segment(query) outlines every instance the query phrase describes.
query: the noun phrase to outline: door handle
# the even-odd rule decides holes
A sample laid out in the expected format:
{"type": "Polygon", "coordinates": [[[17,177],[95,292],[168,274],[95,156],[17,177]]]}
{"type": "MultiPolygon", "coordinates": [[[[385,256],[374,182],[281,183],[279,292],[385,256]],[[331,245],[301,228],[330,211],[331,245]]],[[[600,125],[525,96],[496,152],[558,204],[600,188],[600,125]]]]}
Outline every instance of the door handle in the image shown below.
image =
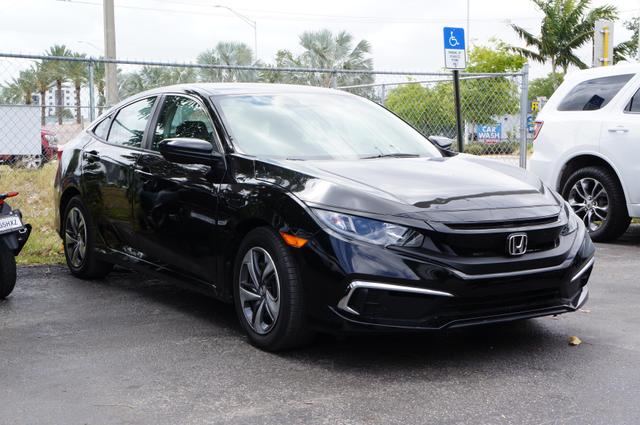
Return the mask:
{"type": "Polygon", "coordinates": [[[134,168],[136,172],[137,172],[144,175],[152,175],[150,168],[146,166],[142,165],[136,165],[134,168]]]}
{"type": "Polygon", "coordinates": [[[608,131],[614,133],[626,133],[629,131],[628,128],[621,126],[616,126],[618,127],[609,128],[608,131]]]}
{"type": "Polygon", "coordinates": [[[100,158],[99,152],[96,150],[89,150],[91,151],[86,151],[85,154],[86,157],[88,162],[93,163],[93,162],[97,162],[100,158]]]}

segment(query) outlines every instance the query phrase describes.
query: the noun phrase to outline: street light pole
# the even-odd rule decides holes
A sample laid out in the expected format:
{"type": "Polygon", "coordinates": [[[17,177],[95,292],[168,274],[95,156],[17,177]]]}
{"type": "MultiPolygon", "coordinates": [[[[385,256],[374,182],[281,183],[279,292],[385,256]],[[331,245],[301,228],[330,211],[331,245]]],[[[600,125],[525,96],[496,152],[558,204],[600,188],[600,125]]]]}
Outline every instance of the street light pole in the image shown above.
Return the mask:
{"type": "MultiPolygon", "coordinates": [[[[114,15],[114,0],[103,0],[103,12],[104,34],[104,48],[105,58],[107,59],[116,60],[115,22],[114,15]]],[[[118,102],[117,79],[117,73],[116,64],[111,62],[105,63],[105,76],[106,102],[108,106],[111,106],[118,102]]]]}
{"type": "Polygon", "coordinates": [[[258,62],[258,54],[257,31],[257,22],[253,20],[231,8],[227,6],[221,5],[214,5],[214,8],[218,8],[225,9],[229,11],[253,28],[254,32],[254,62],[258,62]]]}

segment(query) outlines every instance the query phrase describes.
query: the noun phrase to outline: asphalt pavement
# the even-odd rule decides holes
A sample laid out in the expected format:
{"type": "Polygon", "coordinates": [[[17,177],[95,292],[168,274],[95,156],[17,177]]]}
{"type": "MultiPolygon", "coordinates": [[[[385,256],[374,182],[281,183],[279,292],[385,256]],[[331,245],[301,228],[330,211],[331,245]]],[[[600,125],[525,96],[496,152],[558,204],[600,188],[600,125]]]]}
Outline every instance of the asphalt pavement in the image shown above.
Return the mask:
{"type": "Polygon", "coordinates": [[[205,297],[135,273],[117,271],[103,281],[86,282],[74,278],[62,267],[22,267],[15,292],[0,304],[0,424],[383,424],[639,424],[640,416],[640,226],[636,225],[616,244],[598,244],[596,265],[590,281],[591,298],[582,311],[557,317],[419,335],[353,337],[340,339],[324,335],[306,349],[279,354],[262,353],[247,343],[231,307],[205,297]],[[583,340],[577,347],[567,344],[572,335],[583,340]]]}

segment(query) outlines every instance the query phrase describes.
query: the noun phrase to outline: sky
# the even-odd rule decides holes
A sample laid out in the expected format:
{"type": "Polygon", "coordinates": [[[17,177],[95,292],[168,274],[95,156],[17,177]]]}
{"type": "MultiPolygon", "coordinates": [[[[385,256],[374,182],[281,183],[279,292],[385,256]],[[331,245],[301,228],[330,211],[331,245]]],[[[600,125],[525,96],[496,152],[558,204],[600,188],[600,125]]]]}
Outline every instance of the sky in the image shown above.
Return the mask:
{"type": "MultiPolygon", "coordinates": [[[[493,38],[498,38],[510,44],[523,45],[509,26],[513,22],[537,34],[542,16],[530,0],[399,0],[392,1],[330,0],[314,1],[288,0],[115,0],[117,57],[127,59],[184,62],[194,61],[199,52],[214,46],[218,41],[241,41],[254,48],[254,29],[226,9],[213,7],[217,4],[230,7],[257,23],[258,56],[263,62],[271,63],[278,49],[287,48],[295,53],[300,51],[298,36],[304,31],[327,28],[334,31],[347,30],[356,40],[365,39],[371,43],[374,68],[382,70],[440,71],[444,66],[442,26],[467,26],[467,4],[469,4],[469,35],[472,44],[487,44],[493,38]]],[[[0,0],[2,11],[0,15],[0,50],[4,52],[39,54],[53,44],[62,44],[92,56],[101,56],[103,49],[102,0],[0,0]]],[[[617,6],[621,19],[614,29],[614,43],[627,40],[631,34],[622,27],[622,21],[640,14],[640,0],[593,0],[592,5],[611,4],[617,6]]],[[[531,77],[539,77],[549,72],[549,65],[531,64],[531,77]]],[[[586,46],[579,52],[584,62],[591,63],[591,46],[586,46]]]]}

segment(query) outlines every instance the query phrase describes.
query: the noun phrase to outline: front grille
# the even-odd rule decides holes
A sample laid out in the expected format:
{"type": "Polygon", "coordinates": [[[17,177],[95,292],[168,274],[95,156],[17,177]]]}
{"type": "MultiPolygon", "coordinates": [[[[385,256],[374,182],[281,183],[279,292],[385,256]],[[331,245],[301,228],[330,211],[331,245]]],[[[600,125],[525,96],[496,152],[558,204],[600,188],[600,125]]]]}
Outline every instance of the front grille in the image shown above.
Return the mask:
{"type": "Polygon", "coordinates": [[[449,228],[457,230],[475,230],[496,229],[507,228],[524,227],[535,226],[554,223],[558,220],[559,215],[557,214],[546,217],[525,219],[504,221],[493,221],[473,222],[451,223],[445,223],[449,228]]]}
{"type": "Polygon", "coordinates": [[[435,248],[442,253],[448,255],[466,257],[476,257],[507,256],[507,238],[514,233],[527,233],[527,253],[539,252],[553,249],[559,246],[561,233],[564,223],[560,221],[558,215],[533,219],[517,220],[498,223],[494,222],[472,223],[448,223],[428,235],[435,248]]]}

